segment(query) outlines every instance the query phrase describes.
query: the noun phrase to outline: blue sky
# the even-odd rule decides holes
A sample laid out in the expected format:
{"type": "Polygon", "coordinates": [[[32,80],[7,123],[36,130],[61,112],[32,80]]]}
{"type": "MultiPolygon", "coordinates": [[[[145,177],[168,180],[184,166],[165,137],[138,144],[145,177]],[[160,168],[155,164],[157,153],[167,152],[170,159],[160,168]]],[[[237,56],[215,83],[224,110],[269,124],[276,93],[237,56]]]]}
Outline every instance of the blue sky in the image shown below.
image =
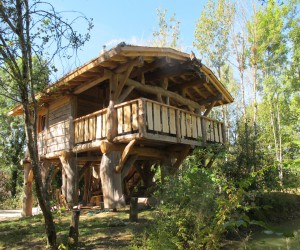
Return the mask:
{"type": "MultiPolygon", "coordinates": [[[[181,37],[179,41],[185,51],[189,53],[192,49],[192,45],[194,38],[194,31],[196,22],[199,17],[203,6],[207,2],[204,0],[167,0],[162,1],[154,0],[111,0],[107,1],[97,0],[50,0],[57,11],[80,11],[88,17],[93,19],[94,28],[91,32],[91,39],[82,49],[79,53],[80,62],[76,62],[81,64],[97,56],[104,44],[109,48],[114,46],[122,41],[131,44],[145,45],[152,37],[152,32],[158,29],[158,20],[156,12],[157,8],[167,9],[167,18],[169,19],[174,12],[176,14],[176,18],[180,23],[181,37]]],[[[80,31],[80,26],[75,28],[80,31]]]]}

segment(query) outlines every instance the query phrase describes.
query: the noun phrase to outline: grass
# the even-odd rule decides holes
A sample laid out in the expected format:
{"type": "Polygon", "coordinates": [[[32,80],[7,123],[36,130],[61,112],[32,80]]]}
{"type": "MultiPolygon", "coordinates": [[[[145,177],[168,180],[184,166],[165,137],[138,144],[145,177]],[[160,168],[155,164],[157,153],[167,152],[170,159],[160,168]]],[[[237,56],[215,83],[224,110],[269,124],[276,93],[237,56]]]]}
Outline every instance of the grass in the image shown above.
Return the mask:
{"type": "MultiPolygon", "coordinates": [[[[139,213],[139,222],[135,223],[129,222],[129,209],[125,209],[118,212],[105,212],[100,210],[82,211],[80,218],[79,229],[79,249],[125,249],[129,247],[135,234],[140,233],[149,223],[152,219],[152,211],[143,211],[139,213]]],[[[14,219],[10,221],[4,221],[0,222],[0,249],[45,249],[46,243],[46,239],[42,215],[26,218],[14,219]]],[[[70,213],[68,212],[56,213],[55,212],[54,217],[56,225],[57,235],[57,243],[66,245],[67,238],[70,220],[70,213]]]]}

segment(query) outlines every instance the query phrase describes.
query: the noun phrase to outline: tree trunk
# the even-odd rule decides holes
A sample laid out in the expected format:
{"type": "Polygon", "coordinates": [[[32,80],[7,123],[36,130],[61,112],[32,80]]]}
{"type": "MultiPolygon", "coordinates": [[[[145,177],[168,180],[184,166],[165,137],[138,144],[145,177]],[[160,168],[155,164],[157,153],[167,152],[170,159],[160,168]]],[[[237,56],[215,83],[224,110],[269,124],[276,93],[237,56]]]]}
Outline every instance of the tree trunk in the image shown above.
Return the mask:
{"type": "Polygon", "coordinates": [[[138,197],[132,197],[130,201],[130,213],[129,220],[132,222],[137,222],[138,220],[138,197]]]}
{"type": "Polygon", "coordinates": [[[72,211],[72,215],[70,225],[69,231],[68,244],[68,249],[77,249],[78,245],[79,230],[78,229],[79,226],[80,210],[77,209],[72,211]]]}
{"type": "Polygon", "coordinates": [[[101,161],[100,168],[100,173],[104,203],[104,208],[114,209],[114,210],[125,205],[124,197],[123,195],[122,184],[121,173],[116,173],[115,168],[119,163],[121,155],[120,151],[112,151],[103,154],[101,161]]]}
{"type": "Polygon", "coordinates": [[[32,216],[33,199],[32,188],[33,180],[33,176],[31,164],[31,163],[27,161],[23,163],[24,171],[24,181],[23,192],[24,190],[23,198],[22,211],[22,215],[23,217],[32,216]]]}
{"type": "Polygon", "coordinates": [[[76,160],[72,153],[64,151],[60,158],[63,170],[65,171],[66,179],[66,183],[63,184],[67,186],[62,188],[66,190],[66,193],[64,190],[63,193],[65,192],[65,197],[68,204],[69,208],[71,208],[76,204],[78,203],[78,193],[77,182],[76,160]]]}

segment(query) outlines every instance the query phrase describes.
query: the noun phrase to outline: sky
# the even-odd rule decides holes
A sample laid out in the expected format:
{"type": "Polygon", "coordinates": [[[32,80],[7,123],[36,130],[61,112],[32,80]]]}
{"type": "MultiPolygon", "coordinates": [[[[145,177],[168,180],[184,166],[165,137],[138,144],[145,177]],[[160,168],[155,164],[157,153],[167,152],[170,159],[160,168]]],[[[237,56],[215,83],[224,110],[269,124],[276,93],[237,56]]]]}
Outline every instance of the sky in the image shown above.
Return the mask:
{"type": "MultiPolygon", "coordinates": [[[[79,51],[76,63],[79,66],[97,56],[105,44],[108,50],[124,40],[127,44],[141,45],[145,45],[151,40],[153,32],[158,30],[158,24],[157,9],[167,9],[167,20],[171,17],[174,12],[176,14],[176,18],[180,23],[180,31],[181,33],[179,42],[182,46],[182,50],[189,53],[193,50],[194,31],[197,19],[200,17],[200,13],[206,1],[204,0],[114,0],[50,0],[51,4],[55,7],[56,11],[79,11],[88,17],[93,19],[93,23],[94,27],[90,33],[91,37],[88,43],[79,51]]],[[[80,31],[85,31],[78,25],[74,28],[80,31]]],[[[68,16],[70,14],[66,13],[64,15],[68,16]]]]}

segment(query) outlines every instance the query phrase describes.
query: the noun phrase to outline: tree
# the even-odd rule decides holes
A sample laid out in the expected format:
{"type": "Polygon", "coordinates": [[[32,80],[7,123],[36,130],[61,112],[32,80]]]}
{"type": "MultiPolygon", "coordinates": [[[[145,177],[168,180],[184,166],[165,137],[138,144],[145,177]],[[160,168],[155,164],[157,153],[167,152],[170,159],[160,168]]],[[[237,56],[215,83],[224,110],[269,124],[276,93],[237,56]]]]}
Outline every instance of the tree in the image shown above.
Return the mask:
{"type": "MultiPolygon", "coordinates": [[[[217,1],[209,0],[201,13],[200,17],[196,23],[195,34],[195,40],[194,45],[198,50],[199,54],[204,58],[206,64],[210,67],[214,69],[217,74],[218,78],[222,81],[225,77],[222,73],[222,68],[226,63],[228,59],[230,50],[229,48],[230,28],[232,24],[234,19],[235,9],[235,5],[227,0],[219,0],[217,1]]],[[[230,138],[230,128],[228,112],[227,107],[222,107],[223,120],[225,121],[227,128],[227,137],[230,138]]]]}
{"type": "Polygon", "coordinates": [[[169,46],[172,48],[177,48],[178,46],[178,41],[180,37],[180,26],[179,28],[180,23],[175,17],[175,13],[170,17],[169,22],[166,19],[167,10],[165,9],[162,11],[161,9],[157,9],[158,24],[159,30],[154,32],[153,31],[153,35],[154,41],[153,42],[155,46],[164,47],[169,46]]]}
{"type": "Polygon", "coordinates": [[[0,67],[4,71],[13,79],[13,84],[10,91],[6,91],[5,81],[1,78],[0,82],[2,90],[1,93],[7,97],[22,105],[25,121],[25,130],[27,142],[27,148],[30,156],[36,189],[36,193],[44,218],[47,237],[47,242],[53,250],[56,248],[56,232],[46,189],[43,185],[41,174],[37,142],[37,119],[38,101],[36,98],[36,91],[39,85],[37,80],[34,75],[33,57],[36,57],[38,65],[42,65],[46,61],[49,65],[54,56],[67,55],[70,49],[75,51],[85,43],[89,38],[88,32],[85,36],[78,33],[71,27],[76,20],[83,19],[88,25],[87,29],[89,32],[92,26],[89,20],[83,16],[77,17],[71,22],[64,19],[58,11],[57,13],[50,3],[37,0],[4,0],[0,2],[0,67]],[[54,53],[47,54],[46,51],[50,51],[54,53]]]}

